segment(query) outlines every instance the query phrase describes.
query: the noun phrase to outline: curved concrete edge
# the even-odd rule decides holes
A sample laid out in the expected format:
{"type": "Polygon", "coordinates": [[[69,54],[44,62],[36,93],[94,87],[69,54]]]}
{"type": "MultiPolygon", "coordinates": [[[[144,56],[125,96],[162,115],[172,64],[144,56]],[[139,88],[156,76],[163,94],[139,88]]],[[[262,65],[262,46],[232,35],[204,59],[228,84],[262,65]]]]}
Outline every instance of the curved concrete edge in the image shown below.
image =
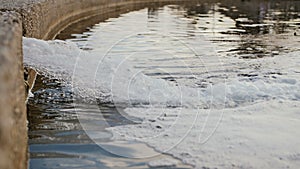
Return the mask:
{"type": "Polygon", "coordinates": [[[6,0],[0,0],[6,2],[0,5],[0,10],[12,10],[16,11],[20,13],[22,17],[23,27],[23,36],[30,37],[47,40],[52,39],[62,30],[73,23],[97,15],[104,15],[120,11],[126,11],[126,8],[131,9],[139,5],[143,5],[145,6],[152,3],[166,3],[170,2],[183,1],[181,0],[16,0],[12,1],[6,0]]]}
{"type": "Polygon", "coordinates": [[[27,168],[27,128],[25,98],[25,93],[23,77],[23,67],[22,44],[22,24],[20,15],[15,12],[0,12],[0,84],[1,82],[0,89],[0,136],[0,169],[22,169],[27,168]]]}

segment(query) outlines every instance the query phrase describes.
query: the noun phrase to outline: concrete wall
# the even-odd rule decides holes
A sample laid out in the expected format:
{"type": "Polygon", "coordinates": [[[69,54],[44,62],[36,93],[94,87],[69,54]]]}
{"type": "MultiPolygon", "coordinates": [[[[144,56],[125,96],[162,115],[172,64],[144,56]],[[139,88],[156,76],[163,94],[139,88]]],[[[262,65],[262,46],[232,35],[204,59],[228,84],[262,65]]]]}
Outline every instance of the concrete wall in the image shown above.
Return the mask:
{"type": "Polygon", "coordinates": [[[23,169],[27,167],[27,133],[26,118],[25,95],[23,76],[22,49],[22,23],[20,17],[20,15],[14,12],[0,12],[0,169],[23,169]]]}
{"type": "Polygon", "coordinates": [[[0,169],[23,169],[27,168],[28,160],[27,146],[27,128],[24,81],[22,50],[22,36],[31,37],[42,39],[52,39],[62,30],[72,23],[97,15],[108,15],[114,13],[124,12],[153,3],[166,3],[170,1],[178,1],[176,0],[0,0],[0,169]]]}
{"type": "Polygon", "coordinates": [[[53,39],[57,33],[66,27],[71,24],[95,15],[105,15],[111,13],[118,12],[118,10],[124,10],[125,7],[129,9],[139,5],[147,5],[153,3],[165,3],[175,1],[181,1],[179,0],[13,0],[15,1],[7,0],[0,0],[0,10],[11,10],[18,11],[22,15],[23,29],[23,35],[28,37],[32,37],[42,39],[53,39]]]}

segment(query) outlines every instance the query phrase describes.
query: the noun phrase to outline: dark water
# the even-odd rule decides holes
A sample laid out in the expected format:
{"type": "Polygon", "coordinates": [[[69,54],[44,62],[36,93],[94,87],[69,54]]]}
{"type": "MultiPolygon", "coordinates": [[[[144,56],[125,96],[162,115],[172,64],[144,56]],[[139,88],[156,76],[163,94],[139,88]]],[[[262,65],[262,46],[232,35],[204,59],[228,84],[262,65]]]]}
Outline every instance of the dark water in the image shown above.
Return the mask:
{"type": "MultiPolygon", "coordinates": [[[[148,168],[148,162],[161,158],[167,157],[166,155],[162,155],[155,157],[138,159],[125,157],[113,154],[102,148],[93,142],[87,135],[81,126],[77,118],[78,113],[87,113],[91,114],[96,113],[100,110],[104,119],[97,119],[97,123],[109,124],[109,126],[114,126],[128,124],[133,124],[121,116],[112,104],[99,103],[99,105],[93,105],[83,104],[81,109],[77,106],[75,111],[72,101],[72,92],[68,87],[62,86],[60,82],[42,76],[38,76],[36,84],[33,90],[35,96],[29,100],[28,104],[29,134],[30,158],[30,168],[105,168],[148,168]]],[[[97,130],[102,132],[101,137],[101,142],[110,142],[112,135],[104,129],[108,126],[102,125],[98,125],[97,130]]],[[[111,144],[117,149],[128,154],[135,153],[136,149],[125,145],[117,145],[111,144]]],[[[141,146],[140,143],[129,143],[137,146],[137,148],[152,152],[154,150],[144,145],[141,146]]],[[[190,166],[184,165],[179,162],[176,168],[190,168],[190,166]]]]}
{"type": "MultiPolygon", "coordinates": [[[[241,1],[192,1],[188,4],[182,3],[163,6],[154,4],[142,11],[147,17],[148,28],[155,31],[166,15],[173,16],[166,20],[176,30],[181,32],[175,36],[191,41],[197,41],[198,35],[203,35],[211,43],[217,45],[216,52],[223,58],[234,58],[243,62],[247,60],[258,60],[265,57],[273,57],[282,53],[299,50],[300,32],[300,1],[253,1],[247,0],[241,1]],[[183,22],[179,19],[188,19],[183,22]]],[[[82,105],[80,109],[74,110],[71,88],[63,85],[58,80],[39,76],[33,91],[35,96],[29,99],[28,106],[29,132],[30,162],[30,168],[131,168],[148,168],[148,162],[160,158],[171,157],[164,155],[152,158],[138,159],[127,158],[115,155],[108,152],[94,143],[83,130],[77,118],[79,112],[91,113],[96,112],[100,109],[103,114],[103,121],[108,122],[110,126],[124,125],[133,123],[121,117],[112,104],[99,103],[99,105],[82,105]]],[[[188,85],[195,84],[199,87],[205,87],[219,79],[240,77],[255,78],[259,75],[252,71],[260,68],[259,62],[246,67],[241,66],[236,70],[230,65],[223,70],[217,70],[200,82],[195,83],[194,79],[184,72],[185,67],[171,63],[166,59],[162,57],[151,60],[140,59],[135,60],[137,68],[147,68],[147,75],[171,81],[194,81],[188,85]],[[223,76],[226,70],[234,72],[227,76],[223,76]],[[161,68],[168,71],[167,75],[158,70],[161,68]],[[250,69],[244,73],[243,69],[250,69]]],[[[115,22],[99,18],[75,24],[63,31],[56,38],[74,42],[81,48],[87,50],[94,50],[93,46],[86,45],[89,37],[101,30],[101,26],[96,23],[100,21],[109,22],[115,22]]],[[[101,129],[102,133],[101,141],[110,143],[112,134],[104,129],[108,126],[103,125],[101,129]]],[[[115,145],[121,151],[127,151],[134,154],[136,150],[131,147],[119,147],[115,145]]],[[[179,163],[176,168],[190,168],[186,166],[179,163]]],[[[146,146],[141,146],[146,151],[155,151],[146,146]]],[[[200,74],[204,72],[196,68],[195,73],[200,74]]],[[[194,61],[191,59],[185,58],[186,63],[194,61]]],[[[236,64],[241,64],[238,60],[236,64]]]]}

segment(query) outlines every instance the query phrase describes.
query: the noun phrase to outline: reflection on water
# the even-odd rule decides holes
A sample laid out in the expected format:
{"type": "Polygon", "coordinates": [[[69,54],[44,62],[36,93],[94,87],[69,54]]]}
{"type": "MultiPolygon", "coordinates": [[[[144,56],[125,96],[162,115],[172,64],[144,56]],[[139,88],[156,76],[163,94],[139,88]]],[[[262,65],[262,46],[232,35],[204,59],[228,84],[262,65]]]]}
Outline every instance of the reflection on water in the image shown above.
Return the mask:
{"type": "Polygon", "coordinates": [[[280,52],[288,50],[299,50],[296,44],[299,42],[299,38],[294,41],[290,39],[295,39],[294,35],[298,33],[300,24],[299,13],[300,1],[244,1],[220,1],[217,3],[200,3],[195,6],[185,6],[186,11],[186,17],[193,18],[198,21],[197,25],[201,32],[207,36],[210,36],[212,41],[219,45],[230,46],[234,45],[232,49],[225,51],[231,55],[235,55],[242,58],[256,58],[276,55],[280,52]],[[281,44],[277,44],[277,41],[282,41],[281,44]],[[290,42],[290,45],[285,44],[290,42]]]}
{"type": "MultiPolygon", "coordinates": [[[[237,59],[229,64],[225,64],[223,69],[212,67],[208,75],[194,57],[179,57],[171,59],[159,54],[154,58],[134,58],[135,68],[145,69],[144,73],[150,76],[164,79],[173,82],[182,82],[193,87],[205,88],[210,84],[218,83],[219,79],[242,78],[249,80],[261,78],[273,78],[282,73],[277,71],[260,73],[256,72],[263,65],[256,63],[256,59],[275,56],[287,52],[299,50],[300,33],[299,29],[300,25],[300,1],[274,1],[244,0],[240,1],[232,0],[207,1],[201,0],[187,3],[177,3],[177,5],[159,6],[152,5],[142,12],[147,20],[147,28],[151,31],[158,32],[162,29],[171,29],[173,36],[192,44],[198,42],[200,36],[204,36],[208,42],[216,45],[216,50],[222,59],[232,58],[237,59]],[[180,61],[187,63],[192,70],[193,75],[201,76],[201,79],[195,79],[190,72],[185,72],[186,68],[180,61]],[[166,27],[161,29],[164,22],[166,27]],[[167,74],[159,70],[166,70],[167,74]]],[[[99,103],[100,106],[83,105],[76,113],[72,104],[72,93],[70,87],[62,85],[58,81],[43,77],[39,77],[34,90],[35,97],[30,99],[28,105],[30,159],[30,168],[147,168],[147,163],[153,159],[127,159],[109,153],[91,141],[83,130],[77,118],[77,113],[96,112],[100,109],[103,115],[103,121],[108,122],[109,126],[123,125],[132,123],[119,115],[112,105],[99,103]]],[[[90,20],[75,24],[61,33],[57,38],[74,42],[83,49],[92,50],[93,46],[86,46],[89,37],[102,29],[102,25],[96,23],[108,17],[117,17],[117,14],[90,20]]],[[[104,128],[108,126],[102,125],[102,142],[110,142],[111,134],[104,128]]],[[[134,153],[134,149],[128,147],[127,151],[134,153]]],[[[202,45],[202,53],[208,52],[202,45]]],[[[177,168],[187,168],[187,166],[178,165],[177,168]]],[[[121,29],[123,25],[114,25],[121,29]]],[[[145,151],[154,151],[151,149],[145,148],[145,151]]],[[[113,19],[105,21],[113,23],[113,19]]],[[[133,38],[129,42],[137,40],[133,38]]]]}
{"type": "MultiPolygon", "coordinates": [[[[28,103],[29,137],[30,163],[30,168],[34,169],[75,168],[81,169],[82,168],[148,168],[149,162],[162,158],[171,158],[163,155],[151,158],[140,158],[142,159],[126,158],[142,151],[152,154],[154,150],[141,143],[125,143],[121,144],[111,143],[112,134],[104,129],[109,126],[114,126],[128,124],[132,123],[119,114],[112,104],[87,105],[76,106],[76,111],[72,103],[72,94],[70,88],[62,85],[59,81],[53,80],[42,76],[38,76],[33,92],[35,94],[34,98],[30,98],[28,103]],[[120,151],[125,157],[113,154],[102,147],[94,143],[87,135],[78,121],[77,116],[87,113],[91,118],[94,113],[99,113],[100,109],[103,119],[96,119],[97,123],[97,133],[102,135],[96,140],[105,144],[116,151],[120,151]]],[[[183,165],[177,160],[178,164],[175,168],[191,168],[187,165],[183,165]]]]}

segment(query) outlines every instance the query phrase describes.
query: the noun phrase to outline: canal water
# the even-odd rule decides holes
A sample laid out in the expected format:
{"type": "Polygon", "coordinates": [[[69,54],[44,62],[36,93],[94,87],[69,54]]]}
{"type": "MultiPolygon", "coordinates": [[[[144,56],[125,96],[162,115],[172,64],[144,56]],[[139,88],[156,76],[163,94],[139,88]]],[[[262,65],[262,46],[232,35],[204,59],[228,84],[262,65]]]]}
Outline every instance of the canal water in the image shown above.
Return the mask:
{"type": "Polygon", "coordinates": [[[289,140],[290,145],[298,145],[299,132],[291,129],[298,127],[300,117],[298,113],[300,97],[299,43],[300,39],[300,1],[221,1],[200,1],[163,5],[154,5],[106,19],[100,17],[74,24],[62,31],[56,38],[61,40],[47,42],[34,39],[24,38],[24,60],[25,64],[38,70],[40,74],[32,91],[34,95],[28,102],[30,168],[158,168],[195,168],[207,167],[226,168],[275,167],[268,163],[273,163],[281,168],[298,166],[300,149],[282,146],[281,135],[289,140]],[[272,144],[266,141],[272,137],[279,141],[272,144]],[[258,128],[265,128],[272,136],[267,135],[258,128]],[[268,165],[258,160],[266,158],[268,165]],[[280,126],[277,133],[272,131],[280,126]],[[290,125],[281,126],[282,122],[290,125]]]}

